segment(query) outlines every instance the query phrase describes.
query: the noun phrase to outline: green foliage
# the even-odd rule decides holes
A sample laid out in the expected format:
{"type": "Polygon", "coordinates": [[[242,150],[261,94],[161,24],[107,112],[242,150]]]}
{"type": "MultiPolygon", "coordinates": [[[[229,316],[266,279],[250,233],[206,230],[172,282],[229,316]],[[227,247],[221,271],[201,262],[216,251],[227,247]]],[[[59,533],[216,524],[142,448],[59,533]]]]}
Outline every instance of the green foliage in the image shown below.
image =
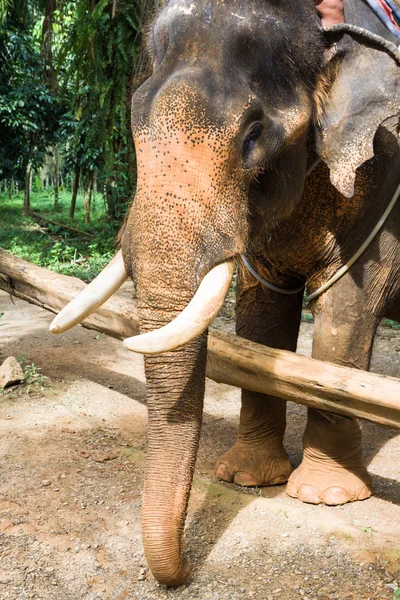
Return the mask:
{"type": "Polygon", "coordinates": [[[27,386],[26,392],[28,395],[33,387],[35,392],[43,392],[47,386],[46,382],[48,378],[40,373],[41,369],[32,362],[27,364],[23,367],[24,377],[24,381],[27,386]]]}
{"type": "Polygon", "coordinates": [[[120,217],[133,192],[135,170],[133,144],[131,139],[129,103],[133,70],[138,54],[138,40],[140,3],[136,2],[120,2],[116,14],[112,15],[112,0],[99,0],[93,4],[81,1],[73,3],[63,48],[59,55],[58,67],[60,74],[64,69],[62,92],[69,102],[69,109],[64,115],[61,123],[63,135],[70,141],[66,150],[66,161],[70,169],[78,164],[85,173],[97,171],[99,183],[106,187],[108,210],[111,217],[120,217]]]}
{"type": "Polygon", "coordinates": [[[33,19],[35,10],[39,4],[43,5],[44,1],[43,2],[31,0],[0,0],[0,26],[5,24],[12,27],[25,28],[29,27],[33,19]]]}
{"type": "Polygon", "coordinates": [[[302,315],[301,318],[302,322],[309,323],[313,323],[314,321],[313,316],[312,314],[308,312],[302,311],[302,315]]]}
{"type": "Polygon", "coordinates": [[[35,180],[34,182],[35,188],[37,192],[41,192],[42,190],[42,186],[40,178],[37,176],[35,176],[35,180]]]}
{"type": "MultiPolygon", "coordinates": [[[[90,231],[94,235],[89,238],[51,226],[45,228],[35,221],[33,217],[22,215],[21,210],[22,199],[21,194],[15,195],[11,201],[5,194],[0,194],[0,204],[2,208],[2,218],[0,224],[0,246],[14,255],[60,273],[78,277],[86,281],[92,280],[109,261],[115,252],[115,237],[119,226],[119,222],[110,222],[107,218],[104,203],[97,202],[90,228],[84,225],[80,227],[83,233],[90,231]]],[[[40,210],[40,214],[49,218],[55,218],[61,223],[68,224],[68,212],[70,196],[67,192],[61,192],[59,201],[60,212],[54,213],[53,201],[46,193],[32,192],[32,204],[35,210],[40,210]]],[[[84,210],[82,200],[79,196],[77,210],[77,217],[82,219],[84,210]]]]}
{"type": "Polygon", "coordinates": [[[58,101],[43,81],[43,66],[38,47],[32,37],[31,32],[0,28],[0,140],[0,179],[11,178],[22,180],[28,163],[32,164],[33,168],[38,168],[43,162],[47,147],[55,139],[58,126],[59,105],[58,101]]]}
{"type": "Polygon", "coordinates": [[[385,319],[381,322],[383,326],[388,327],[395,330],[399,330],[400,328],[400,323],[397,323],[397,322],[390,319],[385,319]]]}
{"type": "MultiPolygon", "coordinates": [[[[0,179],[19,181],[21,189],[24,184],[23,176],[29,163],[35,171],[45,163],[46,154],[52,156],[51,146],[57,145],[61,155],[61,169],[64,177],[71,181],[76,168],[80,169],[81,181],[86,189],[95,172],[98,184],[104,188],[109,219],[121,218],[133,194],[136,170],[134,149],[131,134],[129,105],[145,13],[150,15],[158,0],[121,0],[117,3],[112,0],[0,0],[0,138],[2,142],[0,152],[0,179]]],[[[34,186],[38,192],[41,188],[40,181],[34,176],[34,186]]]]}
{"type": "Polygon", "coordinates": [[[0,0],[0,24],[4,24],[3,23],[9,7],[9,3],[8,0],[0,0]]]}

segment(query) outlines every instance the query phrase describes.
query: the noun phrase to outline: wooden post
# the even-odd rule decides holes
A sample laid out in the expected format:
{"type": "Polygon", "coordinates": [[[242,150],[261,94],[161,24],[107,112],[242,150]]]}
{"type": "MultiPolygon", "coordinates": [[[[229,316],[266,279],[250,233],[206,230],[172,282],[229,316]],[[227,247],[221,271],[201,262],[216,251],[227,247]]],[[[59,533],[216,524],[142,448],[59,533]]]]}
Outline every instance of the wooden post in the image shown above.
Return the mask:
{"type": "MultiPolygon", "coordinates": [[[[400,429],[400,379],[370,373],[319,361],[290,352],[266,347],[225,332],[211,330],[208,337],[207,376],[218,382],[272,395],[318,409],[353,417],[360,417],[400,429]]],[[[78,279],[57,274],[17,258],[0,249],[0,289],[56,313],[86,285],[78,279]]],[[[84,321],[83,326],[120,339],[138,334],[138,322],[134,302],[115,295],[84,321]]]]}

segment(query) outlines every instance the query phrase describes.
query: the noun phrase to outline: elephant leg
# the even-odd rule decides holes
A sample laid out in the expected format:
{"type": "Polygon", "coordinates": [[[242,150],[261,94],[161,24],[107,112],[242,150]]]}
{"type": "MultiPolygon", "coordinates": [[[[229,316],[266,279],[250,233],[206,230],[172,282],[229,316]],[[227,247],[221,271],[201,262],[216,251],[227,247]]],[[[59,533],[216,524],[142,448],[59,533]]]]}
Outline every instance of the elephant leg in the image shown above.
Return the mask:
{"type": "MultiPolygon", "coordinates": [[[[283,445],[283,440],[286,424],[286,401],[267,395],[242,389],[242,402],[238,435],[234,446],[221,456],[216,465],[215,474],[219,479],[245,486],[265,486],[285,483],[293,469],[283,445]]],[[[261,344],[295,351],[301,315],[302,293],[291,296],[282,296],[264,289],[247,271],[240,271],[237,299],[237,333],[242,337],[261,344]]]]}
{"type": "MultiPolygon", "coordinates": [[[[287,488],[288,495],[298,498],[304,502],[315,504],[338,505],[353,501],[367,499],[371,494],[371,480],[363,461],[361,425],[358,420],[328,413],[309,408],[307,424],[303,439],[303,460],[300,466],[291,474],[287,488]]],[[[368,371],[374,337],[379,320],[379,316],[368,311],[365,305],[365,294],[350,277],[345,277],[337,283],[318,300],[313,308],[315,324],[312,358],[368,371]]]]}

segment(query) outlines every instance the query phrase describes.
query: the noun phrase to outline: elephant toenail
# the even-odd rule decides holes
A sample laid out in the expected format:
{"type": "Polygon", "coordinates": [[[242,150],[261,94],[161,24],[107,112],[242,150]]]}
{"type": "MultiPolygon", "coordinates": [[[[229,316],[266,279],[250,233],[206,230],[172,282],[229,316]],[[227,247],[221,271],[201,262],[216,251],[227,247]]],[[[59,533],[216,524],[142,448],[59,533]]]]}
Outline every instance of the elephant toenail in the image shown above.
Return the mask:
{"type": "Polygon", "coordinates": [[[262,483],[256,481],[253,475],[245,471],[240,471],[235,474],[234,481],[234,483],[240,486],[247,487],[252,487],[258,485],[262,485],[262,483]]]}
{"type": "Polygon", "coordinates": [[[224,463],[221,463],[216,466],[215,471],[215,475],[217,478],[222,480],[228,482],[232,483],[234,478],[233,479],[233,474],[231,469],[224,463]]]}
{"type": "Polygon", "coordinates": [[[297,496],[302,502],[314,504],[320,504],[322,501],[319,491],[316,487],[308,484],[301,484],[297,490],[297,496]]]}
{"type": "Polygon", "coordinates": [[[289,497],[297,498],[297,489],[295,485],[289,480],[287,484],[286,491],[287,495],[291,496],[289,497]]]}
{"type": "Polygon", "coordinates": [[[369,485],[364,485],[358,496],[357,500],[364,500],[372,496],[372,487],[369,485]]]}
{"type": "Polygon", "coordinates": [[[326,489],[322,496],[322,501],[327,505],[331,505],[331,506],[344,504],[356,498],[352,498],[347,490],[341,487],[337,486],[333,486],[326,489]]]}
{"type": "Polygon", "coordinates": [[[276,476],[275,479],[268,485],[281,485],[287,482],[287,478],[288,477],[283,474],[276,476]]]}

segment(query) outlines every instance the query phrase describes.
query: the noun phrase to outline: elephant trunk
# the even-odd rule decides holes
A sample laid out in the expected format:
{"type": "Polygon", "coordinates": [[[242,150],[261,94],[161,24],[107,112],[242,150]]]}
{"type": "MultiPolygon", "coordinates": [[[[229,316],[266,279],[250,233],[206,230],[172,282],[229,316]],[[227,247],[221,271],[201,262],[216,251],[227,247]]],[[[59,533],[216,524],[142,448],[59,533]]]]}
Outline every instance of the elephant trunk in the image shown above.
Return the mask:
{"type": "MultiPolygon", "coordinates": [[[[188,567],[183,555],[183,534],[191,485],[200,435],[202,418],[206,359],[206,333],[179,349],[161,355],[145,356],[145,368],[147,384],[149,428],[148,437],[148,456],[146,468],[142,512],[142,522],[143,542],[146,559],[155,578],[161,583],[169,585],[180,585],[188,575],[188,567]]],[[[146,328],[146,319],[142,319],[141,328],[146,328]]],[[[151,328],[155,321],[151,318],[151,328]]]]}
{"type": "Polygon", "coordinates": [[[138,181],[136,194],[123,235],[122,250],[126,270],[135,280],[141,337],[129,339],[126,344],[132,350],[151,354],[145,356],[149,419],[148,452],[142,510],[143,544],[147,561],[153,574],[158,581],[168,585],[178,585],[186,579],[188,568],[183,557],[183,534],[201,427],[205,381],[207,326],[222,304],[232,276],[235,258],[243,251],[247,228],[238,224],[247,223],[246,185],[237,180],[233,144],[229,135],[198,121],[193,109],[201,100],[201,95],[193,92],[186,86],[182,86],[182,95],[173,84],[159,93],[153,104],[149,124],[143,126],[139,122],[134,132],[138,166],[138,181]]]}

